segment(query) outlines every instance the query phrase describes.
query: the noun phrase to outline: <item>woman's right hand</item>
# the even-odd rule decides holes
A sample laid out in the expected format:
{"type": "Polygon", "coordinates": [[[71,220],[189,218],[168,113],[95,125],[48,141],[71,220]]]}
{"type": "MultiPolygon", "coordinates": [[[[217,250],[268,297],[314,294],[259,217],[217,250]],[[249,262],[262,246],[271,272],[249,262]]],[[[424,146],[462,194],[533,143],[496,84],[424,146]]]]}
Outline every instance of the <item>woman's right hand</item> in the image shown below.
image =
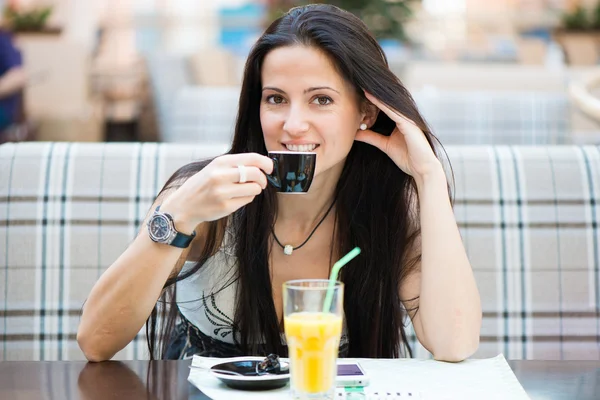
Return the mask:
{"type": "Polygon", "coordinates": [[[217,220],[230,214],[249,203],[266,188],[267,184],[265,173],[270,174],[273,169],[273,161],[267,157],[256,153],[244,153],[242,154],[230,154],[222,156],[216,158],[203,169],[191,177],[169,196],[165,200],[161,206],[161,211],[167,212],[173,216],[177,229],[185,233],[191,233],[199,223],[217,220]],[[240,172],[238,165],[244,166],[246,173],[246,183],[240,183],[240,172]]]}

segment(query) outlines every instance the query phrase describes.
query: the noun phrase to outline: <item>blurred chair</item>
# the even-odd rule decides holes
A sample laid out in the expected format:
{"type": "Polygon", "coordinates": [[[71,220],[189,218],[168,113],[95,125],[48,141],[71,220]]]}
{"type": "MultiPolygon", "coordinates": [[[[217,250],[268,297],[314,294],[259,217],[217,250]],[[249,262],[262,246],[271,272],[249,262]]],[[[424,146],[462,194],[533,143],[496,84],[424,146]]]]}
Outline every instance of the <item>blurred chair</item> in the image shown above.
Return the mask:
{"type": "Polygon", "coordinates": [[[594,71],[572,80],[569,85],[568,92],[571,100],[574,105],[575,117],[587,123],[587,129],[574,132],[574,143],[579,144],[600,144],[600,70],[596,69],[594,71]]]}
{"type": "Polygon", "coordinates": [[[429,87],[433,87],[439,90],[462,91],[497,91],[514,92],[521,91],[526,92],[530,91],[537,92],[564,92],[569,72],[565,69],[553,68],[537,65],[526,65],[518,63],[511,64],[501,63],[496,64],[490,63],[440,63],[415,61],[408,64],[402,72],[398,71],[400,77],[409,90],[416,91],[429,87]]]}
{"type": "Polygon", "coordinates": [[[193,80],[196,85],[215,86],[239,86],[241,83],[241,71],[238,70],[238,61],[234,55],[228,51],[220,48],[215,47],[213,48],[205,48],[190,56],[189,59],[193,80]]]}
{"type": "Polygon", "coordinates": [[[91,54],[89,49],[82,45],[70,42],[60,36],[28,34],[19,34],[16,38],[16,43],[21,50],[28,75],[34,79],[25,89],[25,107],[28,118],[34,121],[37,127],[36,139],[44,141],[102,141],[104,137],[102,102],[91,93],[90,80],[91,54]]]}
{"type": "MultiPolygon", "coordinates": [[[[504,144],[525,145],[570,144],[570,106],[566,95],[552,92],[532,92],[528,91],[516,92],[432,90],[423,89],[413,92],[416,103],[435,134],[443,144],[504,144]]],[[[180,142],[229,143],[233,133],[239,97],[239,87],[222,87],[188,86],[180,89],[175,98],[170,119],[169,135],[164,137],[165,141],[180,142]]]]}
{"type": "Polygon", "coordinates": [[[596,97],[592,92],[596,89],[600,87],[600,71],[597,71],[582,79],[572,81],[569,85],[569,95],[577,107],[587,115],[600,123],[600,98],[596,97]]]}
{"type": "Polygon", "coordinates": [[[232,140],[239,99],[239,87],[231,87],[193,86],[182,88],[177,94],[174,103],[169,137],[165,137],[163,141],[170,142],[207,143],[212,144],[218,143],[230,144],[232,140]]]}
{"type": "Polygon", "coordinates": [[[237,92],[240,82],[242,64],[229,52],[216,48],[205,48],[194,54],[176,54],[165,52],[154,52],[146,55],[146,63],[149,74],[150,85],[156,109],[161,141],[168,142],[194,142],[206,140],[214,140],[228,143],[233,127],[226,118],[236,118],[238,97],[237,92]],[[235,104],[229,104],[232,99],[235,104]],[[195,90],[195,95],[190,94],[195,90]]]}
{"type": "Polygon", "coordinates": [[[182,55],[163,52],[153,52],[145,55],[149,78],[149,83],[152,94],[161,141],[169,141],[173,137],[172,128],[173,115],[175,111],[175,100],[179,90],[193,84],[193,80],[186,56],[182,55]]]}
{"type": "Polygon", "coordinates": [[[544,64],[547,52],[547,44],[543,39],[532,37],[521,37],[515,40],[517,48],[517,57],[520,64],[525,65],[542,65],[544,64]]]}
{"type": "Polygon", "coordinates": [[[563,93],[523,91],[506,92],[494,91],[462,91],[425,89],[414,93],[415,100],[421,112],[437,137],[445,144],[478,144],[533,145],[566,144],[570,143],[570,106],[567,96],[563,93]]]}

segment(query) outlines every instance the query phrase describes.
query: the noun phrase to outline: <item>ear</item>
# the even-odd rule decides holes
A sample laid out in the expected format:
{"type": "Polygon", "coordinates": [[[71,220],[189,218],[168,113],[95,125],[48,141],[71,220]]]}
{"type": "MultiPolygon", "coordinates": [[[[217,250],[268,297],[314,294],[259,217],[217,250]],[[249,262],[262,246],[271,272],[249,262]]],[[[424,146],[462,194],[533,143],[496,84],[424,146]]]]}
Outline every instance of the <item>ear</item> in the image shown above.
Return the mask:
{"type": "Polygon", "coordinates": [[[366,124],[369,128],[374,125],[380,110],[374,104],[369,101],[365,99],[362,104],[362,108],[363,118],[361,122],[366,124]]]}

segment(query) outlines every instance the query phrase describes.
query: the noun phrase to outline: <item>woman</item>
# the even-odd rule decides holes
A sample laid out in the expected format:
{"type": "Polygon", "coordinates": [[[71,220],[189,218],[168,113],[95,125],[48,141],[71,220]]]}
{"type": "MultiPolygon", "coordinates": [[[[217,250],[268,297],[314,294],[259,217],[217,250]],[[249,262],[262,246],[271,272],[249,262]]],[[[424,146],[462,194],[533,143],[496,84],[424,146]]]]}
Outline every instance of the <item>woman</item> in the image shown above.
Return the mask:
{"type": "Polygon", "coordinates": [[[171,177],[152,205],[151,227],[163,211],[171,215],[178,233],[177,247],[152,241],[146,227],[116,262],[99,279],[85,304],[77,339],[88,360],[107,360],[130,342],[146,321],[151,357],[174,358],[188,357],[194,353],[215,356],[276,353],[285,356],[282,309],[282,283],[290,279],[327,278],[333,262],[357,245],[363,253],[342,270],[341,279],[345,284],[345,329],[339,355],[354,357],[399,357],[408,346],[403,324],[407,315],[411,318],[419,341],[439,360],[460,361],[471,355],[478,347],[481,313],[479,293],[453,215],[444,168],[433,150],[434,139],[406,89],[388,67],[383,51],[361,21],[351,14],[329,5],[314,5],[293,9],[272,24],[254,46],[246,63],[233,144],[230,154],[185,166],[171,177]],[[273,164],[265,155],[273,150],[310,151],[317,153],[317,169],[309,194],[298,196],[279,195],[266,185],[265,173],[271,173],[273,164]],[[172,306],[161,327],[157,326],[157,299],[161,298],[172,306]],[[284,244],[295,246],[291,256],[283,253],[284,244]]]}

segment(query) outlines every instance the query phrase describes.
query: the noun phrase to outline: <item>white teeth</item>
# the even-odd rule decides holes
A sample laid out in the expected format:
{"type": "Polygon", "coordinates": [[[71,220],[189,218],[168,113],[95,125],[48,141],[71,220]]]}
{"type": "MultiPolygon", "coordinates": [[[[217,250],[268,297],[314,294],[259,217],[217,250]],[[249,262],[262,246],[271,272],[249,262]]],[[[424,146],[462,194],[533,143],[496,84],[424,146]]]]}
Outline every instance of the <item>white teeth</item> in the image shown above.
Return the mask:
{"type": "Polygon", "coordinates": [[[285,144],[286,148],[290,151],[307,152],[313,151],[317,146],[316,144],[295,145],[290,144],[285,144]]]}

